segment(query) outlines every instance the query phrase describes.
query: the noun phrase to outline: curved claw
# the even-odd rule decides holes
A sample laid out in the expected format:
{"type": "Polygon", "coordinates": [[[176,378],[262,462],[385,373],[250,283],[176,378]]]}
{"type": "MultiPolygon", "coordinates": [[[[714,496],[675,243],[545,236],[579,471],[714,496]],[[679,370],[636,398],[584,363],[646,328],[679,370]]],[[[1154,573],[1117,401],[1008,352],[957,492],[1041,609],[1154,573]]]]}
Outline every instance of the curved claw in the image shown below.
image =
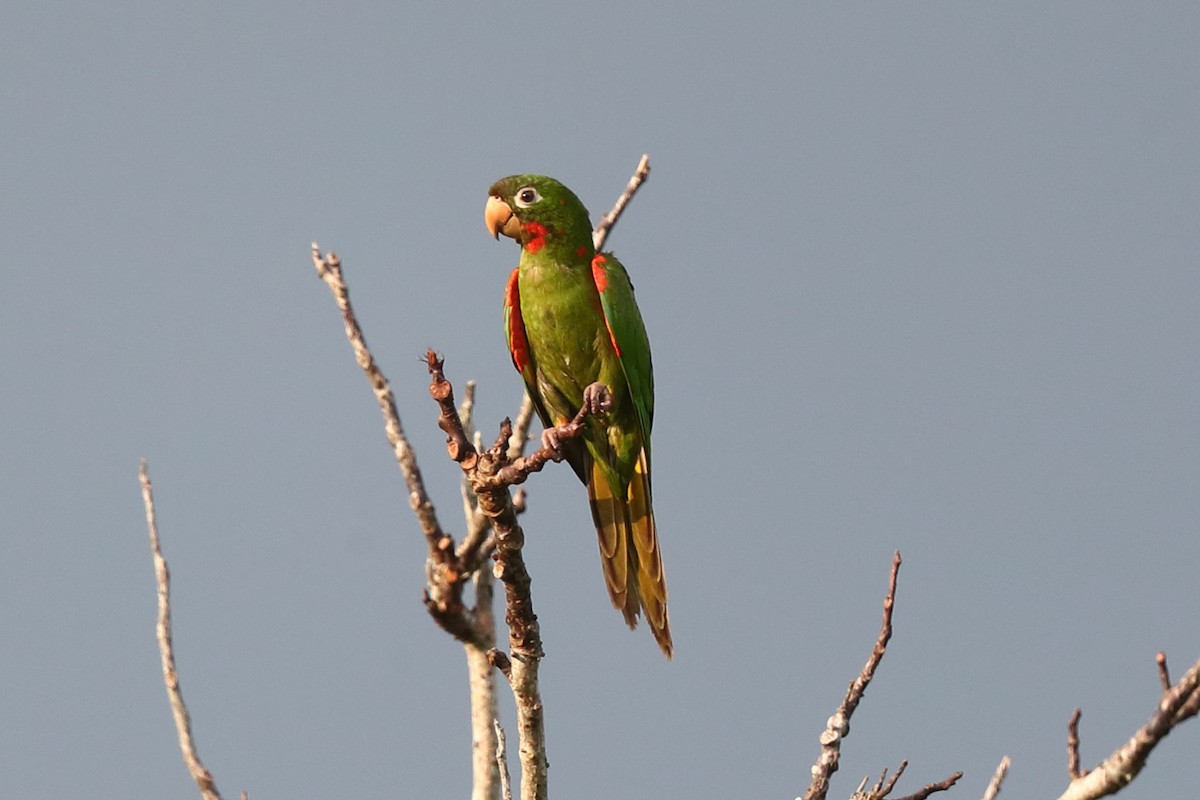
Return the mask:
{"type": "Polygon", "coordinates": [[[612,409],[614,400],[611,390],[604,384],[600,382],[594,382],[586,387],[583,394],[583,410],[592,415],[601,415],[609,413],[612,409]]]}
{"type": "Polygon", "coordinates": [[[542,449],[550,451],[555,462],[562,462],[564,455],[562,448],[562,441],[559,428],[555,427],[551,427],[543,430],[541,437],[541,443],[542,449]]]}

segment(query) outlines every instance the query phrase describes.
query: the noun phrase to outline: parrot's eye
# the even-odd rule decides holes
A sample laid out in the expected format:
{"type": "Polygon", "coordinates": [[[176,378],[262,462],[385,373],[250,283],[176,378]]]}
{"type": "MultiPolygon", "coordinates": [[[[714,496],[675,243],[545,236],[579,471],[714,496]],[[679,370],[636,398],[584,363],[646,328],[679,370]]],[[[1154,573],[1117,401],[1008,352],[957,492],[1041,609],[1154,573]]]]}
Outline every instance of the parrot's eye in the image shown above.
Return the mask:
{"type": "Polygon", "coordinates": [[[521,208],[527,208],[543,199],[534,187],[526,187],[521,189],[516,193],[515,200],[516,205],[521,208]]]}

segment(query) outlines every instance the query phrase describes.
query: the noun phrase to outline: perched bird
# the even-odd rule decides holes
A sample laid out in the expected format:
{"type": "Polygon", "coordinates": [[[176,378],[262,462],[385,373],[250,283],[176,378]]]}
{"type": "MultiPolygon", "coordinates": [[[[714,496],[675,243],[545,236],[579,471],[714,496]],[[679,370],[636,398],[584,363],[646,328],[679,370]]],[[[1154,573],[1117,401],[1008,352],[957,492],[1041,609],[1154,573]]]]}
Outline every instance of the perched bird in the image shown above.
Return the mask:
{"type": "Polygon", "coordinates": [[[588,211],[572,191],[553,178],[529,174],[506,177],[491,186],[485,212],[486,228],[497,239],[501,233],[521,243],[520,263],[508,280],[505,299],[506,332],[511,355],[544,426],[543,445],[560,452],[587,488],[608,594],[631,628],[643,610],[651,631],[668,659],[672,654],[665,577],[652,507],[650,443],[654,398],[650,345],[626,270],[611,253],[595,253],[588,211]],[[553,429],[570,421],[585,404],[590,411],[581,437],[561,440],[553,429]]]}

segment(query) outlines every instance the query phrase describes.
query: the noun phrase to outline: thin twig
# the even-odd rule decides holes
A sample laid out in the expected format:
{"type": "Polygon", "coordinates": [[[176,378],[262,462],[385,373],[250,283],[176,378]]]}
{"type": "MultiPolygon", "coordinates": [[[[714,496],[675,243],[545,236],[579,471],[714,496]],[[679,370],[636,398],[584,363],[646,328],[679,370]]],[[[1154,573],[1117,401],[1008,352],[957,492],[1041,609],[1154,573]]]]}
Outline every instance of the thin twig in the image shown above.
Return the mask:
{"type": "Polygon", "coordinates": [[[496,648],[494,648],[487,653],[489,661],[507,680],[511,681],[511,661],[506,653],[496,648]]]}
{"type": "Polygon", "coordinates": [[[1085,773],[1078,773],[1078,739],[1077,732],[1078,710],[1073,714],[1069,729],[1069,752],[1073,750],[1074,769],[1069,768],[1071,781],[1059,800],[1092,800],[1117,792],[1137,777],[1155,746],[1175,727],[1195,715],[1200,708],[1200,660],[1196,661],[1178,682],[1164,692],[1154,712],[1149,719],[1129,740],[1093,769],[1085,773]]]}
{"type": "Polygon", "coordinates": [[[890,793],[899,779],[907,768],[908,762],[903,760],[889,780],[887,768],[884,768],[878,781],[868,790],[867,786],[868,776],[864,777],[852,795],[850,800],[882,800],[890,793]]]}
{"type": "MultiPolygon", "coordinates": [[[[488,545],[488,536],[490,529],[490,521],[476,507],[468,510],[467,521],[467,532],[457,550],[458,557],[462,562],[464,570],[473,573],[490,554],[490,549],[488,545]]],[[[468,480],[466,491],[470,492],[468,480]]]]}
{"type": "MultiPolygon", "coordinates": [[[[485,547],[490,524],[487,518],[478,510],[478,504],[468,477],[464,474],[461,481],[461,493],[463,500],[466,532],[455,553],[466,573],[474,573],[489,552],[485,547]]],[[[463,397],[459,406],[459,415],[465,436],[472,441],[476,450],[481,449],[479,432],[473,429],[473,415],[476,387],[475,381],[467,381],[464,386],[463,397]]]]}
{"type": "MultiPolygon", "coordinates": [[[[491,573],[478,570],[481,542],[472,542],[463,555],[455,549],[453,538],[443,531],[427,494],[414,452],[405,436],[390,384],[372,356],[351,305],[339,257],[331,252],[323,256],[315,242],[311,257],[318,274],[329,287],[342,314],[345,331],[359,365],[371,385],[385,423],[385,431],[409,491],[410,504],[416,514],[428,545],[424,602],[433,620],[465,646],[471,702],[474,781],[472,800],[494,800],[499,780],[492,754],[494,743],[491,721],[496,715],[495,678],[487,653],[496,645],[491,573]],[[475,586],[475,606],[468,609],[462,598],[468,580],[475,586]]],[[[474,383],[467,386],[461,415],[455,414],[461,435],[467,440],[461,454],[465,457],[471,448],[468,434],[474,401],[474,383]]],[[[464,507],[470,532],[473,522],[486,533],[486,517],[475,511],[469,486],[464,492],[464,507]]]]}
{"type": "MultiPolygon", "coordinates": [[[[883,800],[889,796],[898,781],[905,771],[908,765],[908,761],[902,761],[895,772],[889,778],[887,768],[884,769],[879,780],[869,789],[865,788],[868,778],[864,777],[850,800],[883,800]]],[[[948,790],[961,778],[963,773],[959,771],[940,782],[926,785],[913,794],[902,797],[894,800],[924,800],[933,793],[948,790]]]]}
{"type": "Polygon", "coordinates": [[[1171,686],[1169,672],[1166,660],[1165,652],[1161,651],[1156,655],[1156,661],[1160,677],[1162,688],[1164,692],[1169,691],[1171,686]]]}
{"type": "Polygon", "coordinates": [[[525,393],[516,419],[513,424],[513,433],[509,440],[508,455],[509,460],[515,460],[523,455],[529,440],[529,431],[534,413],[534,405],[529,395],[525,393]]]}
{"type": "Polygon", "coordinates": [[[886,797],[893,789],[895,785],[906,769],[908,765],[907,760],[901,762],[895,773],[887,780],[887,770],[885,769],[877,786],[877,790],[875,796],[881,800],[886,797]]]}
{"type": "Polygon", "coordinates": [[[603,217],[597,225],[593,233],[594,248],[597,252],[601,251],[608,236],[630,201],[639,188],[649,176],[650,170],[649,155],[643,155],[634,173],[621,196],[619,197],[611,211],[603,217]]]}
{"type": "Polygon", "coordinates": [[[494,731],[497,743],[494,758],[499,771],[502,800],[512,800],[512,795],[510,781],[510,775],[507,763],[506,744],[506,738],[502,727],[498,719],[493,719],[494,731]]]}
{"type": "Polygon", "coordinates": [[[938,783],[928,784],[913,794],[902,797],[894,800],[924,800],[936,792],[946,791],[956,784],[958,780],[962,777],[963,773],[959,771],[950,776],[946,779],[938,783]]]}
{"type": "Polygon", "coordinates": [[[434,507],[427,494],[414,452],[405,435],[390,386],[368,348],[350,302],[348,289],[343,276],[340,259],[332,252],[323,255],[315,241],[312,246],[312,260],[318,274],[332,292],[343,318],[347,337],[354,351],[356,360],[372,386],[385,421],[386,433],[410,493],[410,504],[432,549],[444,535],[437,518],[434,507]]]}
{"type": "Polygon", "coordinates": [[[473,414],[475,402],[475,395],[477,386],[475,380],[469,380],[464,383],[463,396],[459,408],[459,414],[465,431],[470,438],[473,431],[473,414]]]}
{"type": "Polygon", "coordinates": [[[1011,758],[1007,755],[1002,758],[986,788],[982,800],[994,800],[999,793],[1004,780],[1011,765],[1011,758]]]}
{"type": "Polygon", "coordinates": [[[831,775],[838,770],[841,740],[848,734],[850,720],[885,653],[887,645],[892,634],[892,618],[899,568],[902,562],[898,550],[894,555],[890,575],[888,591],[883,604],[882,625],[872,653],[856,679],[851,683],[841,704],[828,720],[826,729],[820,736],[821,754],[811,770],[812,780],[803,800],[823,800],[827,795],[831,775]]]}
{"type": "Polygon", "coordinates": [[[158,607],[156,634],[159,645],[164,680],[184,762],[188,770],[205,800],[222,800],[213,778],[200,760],[192,734],[190,715],[184,701],[174,659],[170,602],[170,575],[168,565],[161,551],[153,492],[146,460],[142,459],[138,470],[153,556],[157,587],[158,607]]]}
{"type": "Polygon", "coordinates": [[[409,503],[417,517],[428,545],[427,584],[424,598],[427,609],[437,624],[460,641],[479,643],[485,650],[491,643],[478,641],[479,632],[471,611],[463,602],[463,588],[471,573],[456,555],[453,538],[441,528],[434,506],[427,493],[415,454],[404,432],[390,384],[370,352],[350,301],[340,260],[333,252],[323,255],[315,241],[312,248],[312,260],[318,274],[331,291],[342,316],[347,338],[354,352],[356,360],[371,385],[385,423],[386,434],[409,491],[409,503]]]}
{"type": "Polygon", "coordinates": [[[476,636],[471,642],[463,642],[467,663],[472,729],[472,761],[473,777],[472,800],[495,800],[500,779],[498,768],[492,756],[495,745],[495,733],[491,724],[498,712],[495,671],[488,656],[495,646],[495,630],[493,590],[493,576],[488,569],[478,569],[473,572],[474,597],[473,618],[476,636]]]}
{"type": "Polygon", "coordinates": [[[1068,721],[1068,735],[1067,739],[1068,761],[1067,769],[1069,776],[1073,779],[1081,777],[1079,748],[1080,742],[1078,732],[1078,728],[1082,713],[1080,708],[1076,708],[1068,721]]]}

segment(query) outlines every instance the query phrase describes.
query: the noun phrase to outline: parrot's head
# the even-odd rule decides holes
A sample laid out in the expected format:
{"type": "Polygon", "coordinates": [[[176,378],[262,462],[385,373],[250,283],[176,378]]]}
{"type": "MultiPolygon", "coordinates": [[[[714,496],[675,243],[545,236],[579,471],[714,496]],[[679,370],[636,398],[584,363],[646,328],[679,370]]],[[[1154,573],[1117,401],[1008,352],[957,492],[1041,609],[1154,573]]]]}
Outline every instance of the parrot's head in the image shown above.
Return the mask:
{"type": "Polygon", "coordinates": [[[547,244],[568,245],[577,248],[591,244],[591,226],[586,208],[572,191],[555,179],[543,175],[526,174],[510,176],[491,185],[485,211],[485,225],[495,239],[501,234],[516,240],[528,251],[533,252],[547,244]]]}

